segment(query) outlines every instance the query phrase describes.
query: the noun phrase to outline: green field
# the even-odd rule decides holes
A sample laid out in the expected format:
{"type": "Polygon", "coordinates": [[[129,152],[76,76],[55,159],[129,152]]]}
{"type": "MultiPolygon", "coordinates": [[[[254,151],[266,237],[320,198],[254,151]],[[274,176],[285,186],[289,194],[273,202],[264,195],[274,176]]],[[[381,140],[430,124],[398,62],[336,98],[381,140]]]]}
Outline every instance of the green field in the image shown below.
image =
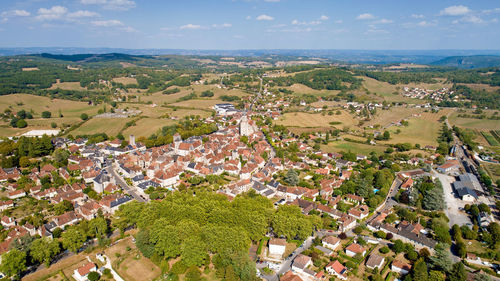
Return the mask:
{"type": "Polygon", "coordinates": [[[326,145],[321,145],[321,149],[326,152],[335,152],[350,151],[354,153],[359,154],[369,155],[370,152],[374,151],[378,153],[382,153],[386,148],[386,147],[378,145],[371,145],[345,141],[334,141],[326,145]]]}
{"type": "Polygon", "coordinates": [[[496,138],[489,133],[485,131],[482,131],[481,133],[484,138],[486,139],[489,144],[489,145],[494,146],[498,146],[499,144],[499,143],[496,138]]]}
{"type": "Polygon", "coordinates": [[[479,119],[471,118],[466,118],[458,117],[459,113],[455,112],[450,115],[449,120],[451,125],[454,125],[465,128],[485,130],[500,130],[500,121],[498,120],[479,119]]]}
{"type": "Polygon", "coordinates": [[[423,119],[417,119],[413,118],[408,121],[410,126],[401,126],[399,127],[393,126],[388,130],[391,134],[391,139],[386,142],[389,143],[394,144],[397,143],[403,143],[420,144],[421,146],[430,145],[437,145],[437,139],[441,125],[437,122],[433,122],[423,119]],[[398,135],[396,132],[398,129],[401,131],[398,135]]]}
{"type": "Polygon", "coordinates": [[[105,133],[109,136],[116,136],[121,130],[128,121],[133,120],[130,118],[93,118],[84,123],[83,125],[75,130],[70,132],[73,136],[80,135],[90,135],[98,133],[105,133]]]}

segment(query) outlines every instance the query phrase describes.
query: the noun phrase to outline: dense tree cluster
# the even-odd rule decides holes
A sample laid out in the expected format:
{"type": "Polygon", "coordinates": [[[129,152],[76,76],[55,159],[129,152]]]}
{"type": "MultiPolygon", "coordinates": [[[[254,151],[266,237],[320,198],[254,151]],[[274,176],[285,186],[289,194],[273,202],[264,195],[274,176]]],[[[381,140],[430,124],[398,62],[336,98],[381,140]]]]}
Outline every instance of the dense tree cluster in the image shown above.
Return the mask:
{"type": "Polygon", "coordinates": [[[351,73],[343,69],[335,68],[329,68],[327,69],[318,69],[307,72],[303,72],[290,76],[268,78],[264,80],[272,86],[289,86],[296,83],[302,84],[314,89],[321,90],[321,89],[332,90],[339,90],[356,89],[360,87],[362,80],[356,77],[351,73]]]}
{"type": "Polygon", "coordinates": [[[140,230],[136,238],[138,247],[145,256],[150,257],[154,256],[167,259],[180,256],[182,264],[187,267],[205,265],[212,261],[216,266],[218,273],[233,270],[240,280],[251,280],[255,273],[254,265],[248,259],[248,250],[251,241],[258,241],[271,229],[277,234],[292,239],[303,239],[312,233],[316,220],[302,215],[300,209],[296,206],[282,206],[276,211],[268,199],[253,193],[236,197],[231,203],[224,196],[211,193],[199,193],[195,195],[185,192],[177,192],[167,196],[164,200],[143,204],[135,201],[121,207],[117,214],[119,218],[116,224],[122,229],[131,225],[136,225],[140,230]]]}

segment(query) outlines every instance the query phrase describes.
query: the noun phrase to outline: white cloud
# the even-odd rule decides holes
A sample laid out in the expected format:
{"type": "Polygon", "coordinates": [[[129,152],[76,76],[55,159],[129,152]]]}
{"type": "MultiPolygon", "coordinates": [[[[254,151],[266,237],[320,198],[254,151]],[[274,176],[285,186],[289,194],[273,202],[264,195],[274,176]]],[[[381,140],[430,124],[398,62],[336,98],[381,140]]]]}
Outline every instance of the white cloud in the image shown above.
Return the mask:
{"type": "Polygon", "coordinates": [[[329,19],[329,17],[325,15],[323,15],[318,19],[324,21],[329,19]]]}
{"type": "Polygon", "coordinates": [[[124,26],[124,25],[121,21],[117,20],[102,20],[98,21],[91,21],[91,24],[95,26],[102,27],[109,27],[124,26]]]}
{"type": "Polygon", "coordinates": [[[412,14],[411,17],[416,19],[420,19],[425,18],[425,16],[421,14],[412,14]]]}
{"type": "Polygon", "coordinates": [[[386,30],[373,28],[368,29],[365,33],[368,34],[386,34],[390,33],[386,30]]]}
{"type": "Polygon", "coordinates": [[[253,18],[250,16],[246,16],[245,19],[247,20],[251,20],[253,18]]]}
{"type": "Polygon", "coordinates": [[[421,21],[416,24],[421,27],[434,26],[435,24],[434,22],[424,21],[426,20],[422,21],[421,21]]]}
{"type": "Polygon", "coordinates": [[[215,28],[228,28],[232,27],[232,24],[228,23],[225,23],[221,24],[213,24],[212,27],[215,28]]]}
{"type": "Polygon", "coordinates": [[[365,14],[361,14],[355,18],[358,20],[370,20],[376,18],[373,15],[368,13],[363,13],[365,14]]]}
{"type": "Polygon", "coordinates": [[[305,22],[301,22],[297,20],[294,20],[290,23],[293,25],[318,25],[322,23],[321,21],[317,21],[305,22]]]}
{"type": "Polygon", "coordinates": [[[453,5],[455,6],[450,6],[440,11],[440,15],[451,16],[459,16],[464,15],[472,11],[467,7],[462,5],[453,5]]]}
{"type": "Polygon", "coordinates": [[[336,20],[335,22],[336,24],[340,24],[344,22],[341,20],[336,20]]]}
{"type": "Polygon", "coordinates": [[[67,12],[68,11],[66,7],[60,6],[53,6],[53,7],[49,9],[45,8],[41,8],[38,10],[38,14],[35,19],[42,20],[54,20],[61,19],[67,12]]]}
{"type": "Polygon", "coordinates": [[[187,25],[180,26],[179,29],[184,30],[184,29],[193,30],[205,29],[206,28],[200,25],[192,24],[185,24],[187,25]]]}
{"type": "Polygon", "coordinates": [[[274,17],[264,14],[260,15],[256,18],[256,20],[261,21],[270,21],[274,20],[274,17]]]}
{"type": "Polygon", "coordinates": [[[67,17],[70,18],[83,18],[96,17],[100,15],[98,13],[86,10],[78,10],[80,11],[73,12],[68,14],[67,17]]]}
{"type": "Polygon", "coordinates": [[[393,23],[393,20],[383,19],[376,21],[373,23],[378,24],[388,24],[393,23]]]}
{"type": "Polygon", "coordinates": [[[1,17],[3,22],[9,21],[8,20],[9,18],[16,17],[26,17],[31,15],[31,13],[25,10],[13,10],[9,11],[5,11],[0,14],[0,18],[1,17]]]}
{"type": "Polygon", "coordinates": [[[134,1],[130,0],[81,0],[79,1],[83,4],[90,5],[101,5],[104,9],[113,10],[128,10],[134,8],[135,8],[136,4],[134,1]]]}
{"type": "Polygon", "coordinates": [[[487,14],[500,13],[500,8],[495,8],[493,9],[483,10],[482,13],[487,14]]]}
{"type": "Polygon", "coordinates": [[[463,23],[467,23],[480,24],[485,22],[479,17],[474,15],[468,15],[470,16],[465,16],[457,20],[455,20],[451,23],[456,24],[463,23]]]}

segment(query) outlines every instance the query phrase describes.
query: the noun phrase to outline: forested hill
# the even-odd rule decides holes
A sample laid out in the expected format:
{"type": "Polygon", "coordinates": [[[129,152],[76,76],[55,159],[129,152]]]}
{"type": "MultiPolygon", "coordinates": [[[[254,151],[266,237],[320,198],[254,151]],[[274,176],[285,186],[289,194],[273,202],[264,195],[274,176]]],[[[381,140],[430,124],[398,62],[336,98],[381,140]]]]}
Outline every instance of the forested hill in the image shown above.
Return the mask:
{"type": "Polygon", "coordinates": [[[141,59],[155,59],[151,56],[137,56],[125,54],[116,53],[102,54],[84,54],[66,55],[62,55],[43,53],[39,55],[33,55],[45,58],[73,62],[77,62],[81,63],[86,62],[95,62],[112,61],[117,60],[130,62],[137,61],[141,59]]]}
{"type": "Polygon", "coordinates": [[[432,63],[433,65],[462,68],[466,69],[479,68],[484,68],[491,67],[500,66],[500,56],[490,56],[482,55],[480,56],[453,56],[442,59],[432,63]]]}

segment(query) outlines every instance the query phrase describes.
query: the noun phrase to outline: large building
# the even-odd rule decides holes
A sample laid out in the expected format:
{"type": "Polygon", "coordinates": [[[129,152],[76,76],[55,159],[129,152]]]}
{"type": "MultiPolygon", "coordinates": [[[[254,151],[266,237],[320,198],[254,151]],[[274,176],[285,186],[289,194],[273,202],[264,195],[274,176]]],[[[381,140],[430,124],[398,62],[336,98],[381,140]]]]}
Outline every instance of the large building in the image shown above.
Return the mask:
{"type": "Polygon", "coordinates": [[[254,133],[255,131],[255,130],[252,124],[249,123],[252,121],[249,121],[246,115],[243,115],[240,122],[239,127],[240,125],[240,135],[244,136],[248,136],[254,133]]]}
{"type": "Polygon", "coordinates": [[[469,173],[465,173],[458,176],[458,180],[453,183],[454,188],[457,194],[461,199],[465,201],[472,202],[478,198],[477,191],[481,191],[481,185],[479,181],[475,175],[469,173]]]}

